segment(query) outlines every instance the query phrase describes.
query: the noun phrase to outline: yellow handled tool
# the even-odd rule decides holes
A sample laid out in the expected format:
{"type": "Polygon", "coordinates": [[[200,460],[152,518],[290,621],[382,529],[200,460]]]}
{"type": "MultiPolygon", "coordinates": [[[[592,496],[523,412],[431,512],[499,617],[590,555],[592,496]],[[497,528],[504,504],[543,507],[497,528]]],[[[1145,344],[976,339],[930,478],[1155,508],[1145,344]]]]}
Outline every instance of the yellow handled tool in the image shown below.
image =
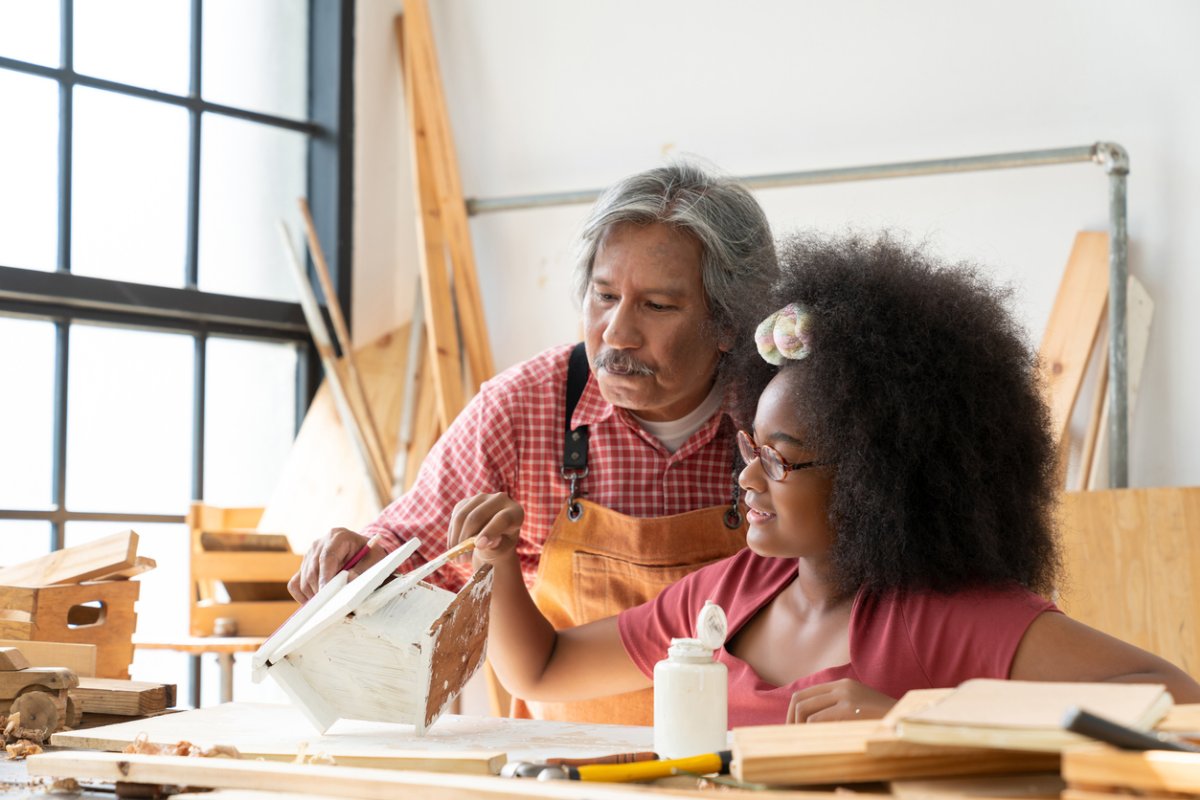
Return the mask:
{"type": "Polygon", "coordinates": [[[538,775],[538,780],[564,779],[586,781],[623,782],[646,781],[673,775],[677,772],[685,772],[701,774],[729,774],[732,757],[730,750],[683,758],[645,761],[625,764],[601,764],[577,766],[563,766],[547,768],[538,775]]]}

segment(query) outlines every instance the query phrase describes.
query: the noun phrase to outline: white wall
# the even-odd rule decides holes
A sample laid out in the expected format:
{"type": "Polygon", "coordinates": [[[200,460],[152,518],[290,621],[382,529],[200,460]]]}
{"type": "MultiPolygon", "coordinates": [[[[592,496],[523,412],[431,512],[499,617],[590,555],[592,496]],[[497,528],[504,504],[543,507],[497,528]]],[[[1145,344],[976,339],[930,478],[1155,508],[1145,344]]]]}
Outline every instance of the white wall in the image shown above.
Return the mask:
{"type": "MultiPolygon", "coordinates": [[[[434,27],[465,193],[486,197],[595,188],[659,162],[664,152],[696,153],[735,176],[1118,141],[1130,152],[1129,206],[1130,266],[1155,299],[1156,311],[1138,405],[1131,423],[1131,484],[1140,486],[1200,484],[1200,366],[1193,354],[1200,335],[1200,134],[1199,4],[1188,0],[1007,0],[1003,2],[828,0],[604,0],[431,0],[434,27]]],[[[1107,226],[1107,177],[1100,167],[1078,165],[759,192],[778,234],[804,226],[833,231],[887,227],[904,230],[948,256],[981,261],[1016,289],[1016,309],[1035,343],[1039,341],[1075,231],[1107,226]]],[[[358,6],[355,291],[356,338],[363,342],[410,318],[416,270],[416,244],[403,102],[390,23],[398,0],[362,0],[358,6]]],[[[498,367],[577,336],[577,311],[569,296],[569,255],[584,206],[475,216],[471,233],[498,367]]]]}

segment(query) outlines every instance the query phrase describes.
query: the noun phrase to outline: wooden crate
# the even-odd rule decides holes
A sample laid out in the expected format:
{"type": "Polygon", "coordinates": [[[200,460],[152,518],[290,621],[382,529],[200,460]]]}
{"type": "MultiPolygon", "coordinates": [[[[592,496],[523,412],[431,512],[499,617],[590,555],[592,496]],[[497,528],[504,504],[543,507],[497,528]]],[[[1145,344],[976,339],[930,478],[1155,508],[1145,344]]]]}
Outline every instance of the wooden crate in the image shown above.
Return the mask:
{"type": "Polygon", "coordinates": [[[38,587],[0,587],[0,639],[87,644],[96,645],[96,673],[97,677],[129,679],[128,669],[133,657],[132,639],[136,623],[135,605],[141,585],[136,581],[120,580],[38,587]]]}
{"type": "Polygon", "coordinates": [[[292,552],[284,535],[258,533],[255,527],[262,515],[263,508],[225,508],[193,503],[187,517],[190,532],[189,633],[193,636],[212,636],[217,619],[232,620],[236,625],[236,636],[268,636],[299,607],[288,595],[285,584],[299,568],[303,556],[292,552]]]}

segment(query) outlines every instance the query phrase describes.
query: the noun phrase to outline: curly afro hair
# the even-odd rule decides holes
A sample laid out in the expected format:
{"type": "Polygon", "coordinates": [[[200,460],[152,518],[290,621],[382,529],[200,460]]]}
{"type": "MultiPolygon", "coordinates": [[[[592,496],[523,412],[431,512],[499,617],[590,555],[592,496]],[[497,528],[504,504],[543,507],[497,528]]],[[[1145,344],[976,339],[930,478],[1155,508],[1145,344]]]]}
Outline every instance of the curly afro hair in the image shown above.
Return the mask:
{"type": "MultiPolygon", "coordinates": [[[[761,389],[777,370],[793,370],[792,397],[809,446],[834,469],[829,511],[835,541],[831,558],[838,588],[845,592],[914,589],[947,592],[972,586],[1017,584],[1048,596],[1060,565],[1052,518],[1056,493],[1056,459],[1047,410],[1037,382],[1036,357],[1005,307],[1011,293],[990,283],[970,264],[945,264],[891,236],[826,238],[798,234],[781,244],[781,279],[774,289],[771,310],[796,302],[809,310],[809,357],[764,370],[764,363],[742,365],[742,389],[761,389]]],[[[743,400],[742,419],[753,417],[753,409],[743,400]]]]}

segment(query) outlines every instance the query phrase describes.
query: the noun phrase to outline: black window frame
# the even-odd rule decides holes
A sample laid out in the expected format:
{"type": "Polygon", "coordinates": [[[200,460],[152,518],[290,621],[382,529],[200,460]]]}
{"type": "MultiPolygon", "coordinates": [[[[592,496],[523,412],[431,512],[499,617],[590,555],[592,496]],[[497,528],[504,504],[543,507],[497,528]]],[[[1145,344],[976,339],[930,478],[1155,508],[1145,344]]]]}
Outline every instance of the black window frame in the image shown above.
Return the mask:
{"type": "Polygon", "coordinates": [[[191,0],[189,94],[175,95],[80,74],[73,69],[74,0],[60,0],[61,27],[60,66],[52,67],[0,56],[0,69],[55,79],[59,89],[58,194],[58,249],[56,270],[50,272],[0,264],[0,314],[53,322],[56,332],[54,382],[52,495],[50,504],[43,508],[0,509],[0,520],[38,520],[50,523],[50,551],[63,548],[66,524],[73,521],[183,523],[185,514],[146,514],[131,510],[107,513],[66,509],[67,412],[71,322],[78,321],[109,323],[125,328],[189,333],[194,339],[194,395],[192,429],[192,498],[204,498],[206,343],[211,334],[297,344],[299,351],[296,374],[296,421],[297,429],[317,388],[321,368],[299,304],[199,291],[198,286],[198,236],[202,115],[212,113],[306,134],[309,138],[307,193],[317,231],[324,246],[338,300],[349,321],[351,308],[353,128],[354,0],[309,0],[309,119],[301,121],[202,100],[201,73],[203,0],[191,0]],[[71,274],[71,221],[73,97],[75,86],[95,88],[185,108],[189,113],[187,242],[182,289],[71,274]]]}

